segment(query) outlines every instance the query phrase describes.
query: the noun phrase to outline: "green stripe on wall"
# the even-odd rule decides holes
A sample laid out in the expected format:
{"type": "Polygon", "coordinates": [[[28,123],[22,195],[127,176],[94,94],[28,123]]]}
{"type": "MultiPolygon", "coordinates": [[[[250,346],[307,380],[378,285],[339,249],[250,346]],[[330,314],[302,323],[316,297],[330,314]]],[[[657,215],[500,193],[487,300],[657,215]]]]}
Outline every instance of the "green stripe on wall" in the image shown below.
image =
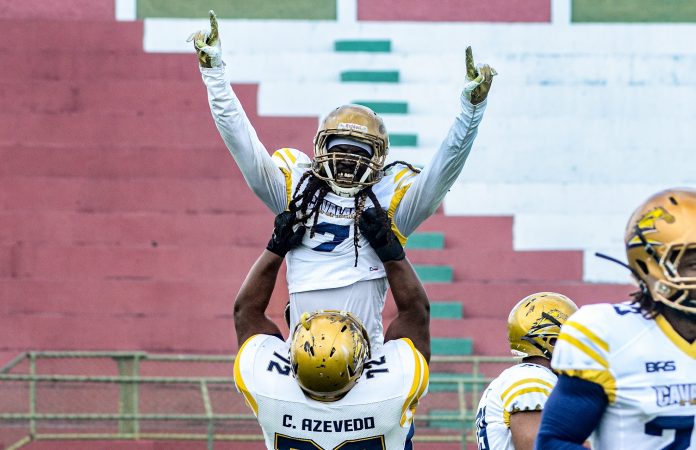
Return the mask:
{"type": "Polygon", "coordinates": [[[431,338],[431,351],[433,355],[471,355],[473,352],[473,341],[469,338],[431,338]]]}
{"type": "Polygon", "coordinates": [[[387,40],[340,40],[334,42],[334,50],[338,52],[391,52],[391,41],[387,40]]]}
{"type": "Polygon", "coordinates": [[[430,319],[462,319],[463,314],[462,307],[461,303],[457,302],[444,302],[432,301],[430,304],[430,319]]]}
{"type": "Polygon", "coordinates": [[[376,113],[381,114],[408,114],[408,106],[407,102],[391,101],[376,101],[360,100],[356,100],[351,103],[362,105],[367,107],[371,109],[376,113]]]}
{"type": "Polygon", "coordinates": [[[397,133],[395,134],[389,134],[389,140],[390,146],[400,147],[407,146],[417,146],[417,134],[401,134],[397,133]]]}
{"type": "Polygon", "coordinates": [[[394,70],[382,71],[358,70],[350,70],[341,72],[341,82],[366,82],[389,83],[399,83],[399,72],[394,70]]]}
{"type": "Polygon", "coordinates": [[[288,1],[266,0],[205,0],[137,0],[137,17],[141,19],[153,17],[168,18],[207,18],[209,9],[214,9],[219,19],[279,19],[302,20],[337,20],[336,0],[296,0],[288,1]]]}
{"type": "Polygon", "coordinates": [[[685,22],[689,23],[696,22],[696,2],[691,0],[572,0],[572,22],[579,22],[685,22]]]}
{"type": "MultiPolygon", "coordinates": [[[[444,233],[438,232],[415,232],[408,237],[406,248],[409,249],[444,249],[444,233]]],[[[390,142],[392,138],[390,134],[390,142]]]]}
{"type": "Polygon", "coordinates": [[[415,264],[414,269],[418,276],[423,283],[451,283],[453,280],[453,270],[451,266],[433,265],[419,265],[415,264]]]}

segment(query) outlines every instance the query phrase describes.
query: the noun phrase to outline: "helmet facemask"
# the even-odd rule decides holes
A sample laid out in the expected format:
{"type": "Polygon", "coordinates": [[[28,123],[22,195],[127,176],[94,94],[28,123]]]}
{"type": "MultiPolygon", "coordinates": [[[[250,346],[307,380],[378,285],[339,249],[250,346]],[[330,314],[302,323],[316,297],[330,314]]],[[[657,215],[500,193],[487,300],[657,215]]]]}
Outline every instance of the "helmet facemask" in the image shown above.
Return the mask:
{"type": "Polygon", "coordinates": [[[685,313],[696,314],[696,270],[687,268],[694,265],[696,260],[696,190],[673,190],[659,193],[652,197],[636,210],[629,222],[625,239],[628,261],[639,283],[647,289],[653,301],[685,313]]]}
{"type": "Polygon", "coordinates": [[[312,171],[314,175],[328,183],[334,193],[346,197],[353,197],[361,190],[380,181],[383,175],[382,171],[388,151],[388,137],[381,118],[368,108],[358,105],[346,105],[336,109],[325,118],[320,127],[314,140],[314,158],[312,166],[312,171]],[[354,152],[339,150],[330,150],[330,143],[336,139],[351,141],[359,147],[370,148],[367,152],[354,152]]]}

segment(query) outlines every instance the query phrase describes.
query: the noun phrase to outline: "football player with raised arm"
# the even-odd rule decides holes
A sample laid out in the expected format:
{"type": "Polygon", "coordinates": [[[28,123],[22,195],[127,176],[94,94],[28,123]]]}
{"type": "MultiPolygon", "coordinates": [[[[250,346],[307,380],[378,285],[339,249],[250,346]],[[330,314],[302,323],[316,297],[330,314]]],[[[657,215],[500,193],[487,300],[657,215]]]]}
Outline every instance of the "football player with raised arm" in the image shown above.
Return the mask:
{"type": "Polygon", "coordinates": [[[550,361],[561,326],[577,309],[575,303],[564,295],[551,292],[540,292],[528,296],[517,303],[508,315],[508,338],[512,354],[521,359],[520,363],[505,370],[486,388],[479,403],[476,418],[476,430],[478,450],[532,450],[538,432],[542,411],[557,378],[550,368],[550,361]]]}
{"type": "Polygon", "coordinates": [[[293,213],[285,212],[277,216],[273,238],[248,275],[236,299],[234,313],[237,340],[240,346],[234,365],[234,377],[236,385],[257,418],[268,449],[410,449],[415,410],[419,400],[426,394],[429,374],[428,365],[430,355],[429,304],[426,294],[388,222],[371,207],[362,214],[359,225],[362,233],[369,241],[383,262],[397,308],[397,316],[386,330],[385,343],[378,349],[371,348],[366,329],[354,315],[346,311],[324,310],[303,313],[289,340],[283,340],[279,328],[265,314],[284,255],[302,240],[305,228],[293,228],[293,213]]]}
{"type": "Polygon", "coordinates": [[[495,71],[487,65],[475,67],[470,47],[466,53],[467,81],[460,98],[460,111],[442,144],[430,163],[421,171],[406,163],[396,162],[385,166],[389,145],[388,134],[382,119],[370,109],[359,105],[346,105],[338,107],[324,118],[314,139],[313,160],[297,149],[283,148],[270,155],[259,139],[225,76],[225,66],[222,61],[217,19],[210,11],[210,32],[200,31],[192,35],[213,118],[222,138],[254,193],[276,214],[286,210],[298,212],[297,220],[309,228],[301,245],[289,252],[286,259],[291,329],[297,323],[302,312],[318,309],[339,309],[353,312],[362,320],[376,348],[383,340],[381,315],[388,286],[383,265],[357,227],[361,213],[370,206],[392,219],[393,230],[402,242],[427,218],[434,213],[461,171],[470,151],[486,106],[486,100],[495,71]]]}
{"type": "Polygon", "coordinates": [[[581,444],[589,435],[593,450],[671,450],[696,448],[696,433],[694,429],[696,412],[696,189],[671,189],[653,195],[636,210],[628,222],[624,239],[629,266],[640,287],[632,302],[616,304],[597,304],[583,307],[566,322],[559,337],[552,359],[552,368],[559,374],[559,380],[544,409],[540,431],[535,448],[540,450],[581,449],[581,444]]]}

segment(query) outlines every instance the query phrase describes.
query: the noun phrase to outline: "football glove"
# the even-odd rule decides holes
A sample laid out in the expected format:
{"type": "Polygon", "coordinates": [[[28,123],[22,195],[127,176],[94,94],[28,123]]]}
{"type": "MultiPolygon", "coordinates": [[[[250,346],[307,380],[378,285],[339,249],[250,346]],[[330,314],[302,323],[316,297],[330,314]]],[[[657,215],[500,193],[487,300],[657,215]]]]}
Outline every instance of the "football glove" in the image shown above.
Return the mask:
{"type": "Polygon", "coordinates": [[[405,254],[401,244],[391,228],[391,221],[384,212],[380,213],[377,209],[373,207],[362,212],[359,221],[359,228],[361,233],[368,241],[382,262],[404,260],[405,254]]]}
{"type": "Polygon", "coordinates": [[[222,59],[221,44],[219,36],[218,25],[217,19],[214,10],[209,10],[210,22],[210,33],[206,30],[200,30],[191,34],[187,40],[187,42],[193,41],[195,50],[198,56],[199,62],[201,67],[210,68],[222,67],[222,59]]]}
{"type": "Polygon", "coordinates": [[[463,92],[464,96],[474,105],[481,103],[485,100],[491,87],[493,77],[498,74],[495,69],[486,64],[475,66],[472,50],[469,45],[466,49],[466,67],[467,73],[466,75],[467,83],[464,87],[463,92]]]}
{"type": "Polygon", "coordinates": [[[281,257],[284,257],[288,251],[300,245],[306,229],[301,223],[295,230],[296,216],[294,212],[286,211],[276,216],[274,223],[274,229],[273,234],[266,248],[281,257]]]}

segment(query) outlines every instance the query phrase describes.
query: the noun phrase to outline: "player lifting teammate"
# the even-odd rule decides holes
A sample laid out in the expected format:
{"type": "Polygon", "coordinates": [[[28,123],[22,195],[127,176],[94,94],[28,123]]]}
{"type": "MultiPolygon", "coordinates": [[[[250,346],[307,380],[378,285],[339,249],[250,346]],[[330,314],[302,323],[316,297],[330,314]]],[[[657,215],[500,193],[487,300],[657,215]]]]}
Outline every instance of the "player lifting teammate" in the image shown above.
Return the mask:
{"type": "Polygon", "coordinates": [[[410,449],[414,431],[413,420],[417,404],[427,391],[430,348],[429,325],[429,303],[424,290],[388,225],[373,207],[363,213],[359,224],[361,232],[381,255],[397,308],[397,316],[387,329],[384,346],[371,348],[366,329],[350,312],[321,310],[303,314],[292,332],[290,341],[283,340],[279,329],[265,314],[284,255],[302,240],[305,229],[293,230],[293,213],[285,212],[276,218],[274,234],[267,248],[252,268],[237,297],[235,304],[235,324],[239,348],[234,367],[235,384],[258,419],[268,449],[410,449]]]}

